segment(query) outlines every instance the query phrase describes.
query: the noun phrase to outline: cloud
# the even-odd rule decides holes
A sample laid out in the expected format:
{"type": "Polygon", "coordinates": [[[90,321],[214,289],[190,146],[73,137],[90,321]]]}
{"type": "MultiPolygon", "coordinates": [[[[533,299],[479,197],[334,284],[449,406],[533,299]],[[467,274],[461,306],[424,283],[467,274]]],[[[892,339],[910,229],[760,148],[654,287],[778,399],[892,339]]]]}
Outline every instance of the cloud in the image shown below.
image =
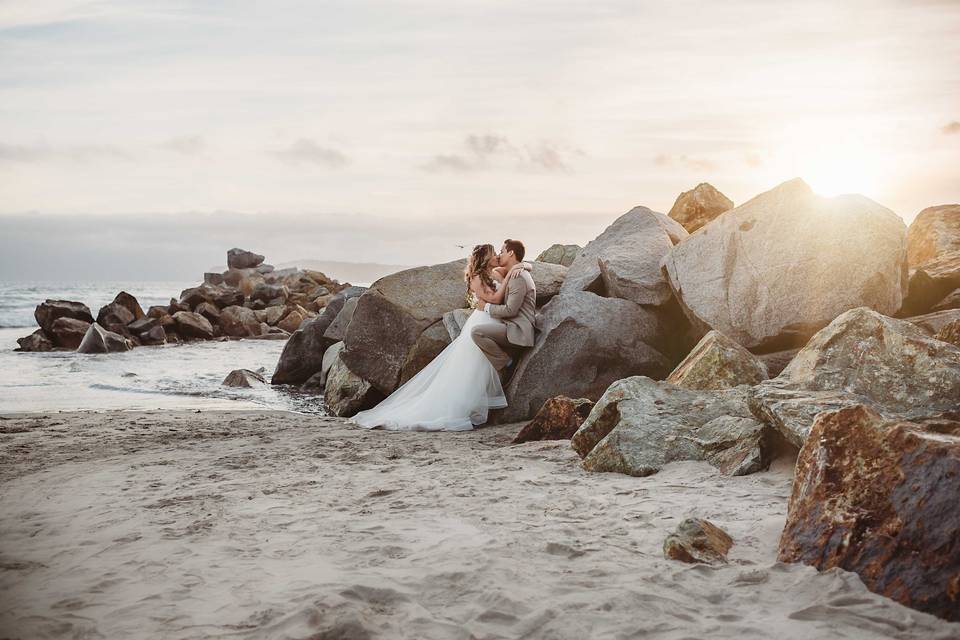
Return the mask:
{"type": "Polygon", "coordinates": [[[119,160],[128,161],[133,159],[132,155],[123,149],[110,145],[99,145],[52,146],[47,144],[29,145],[20,145],[0,143],[0,162],[41,163],[55,161],[63,161],[84,162],[98,159],[119,160]]]}
{"type": "Polygon", "coordinates": [[[942,128],[942,132],[946,135],[960,134],[960,121],[952,121],[946,125],[942,128]]]}
{"type": "Polygon", "coordinates": [[[532,146],[518,146],[504,136],[492,134],[470,134],[463,140],[464,151],[459,154],[438,154],[420,168],[429,172],[473,172],[499,169],[521,172],[572,172],[570,162],[573,157],[586,155],[581,149],[542,141],[532,146]]]}
{"type": "Polygon", "coordinates": [[[349,163],[348,157],[338,150],[322,146],[312,140],[305,138],[300,138],[286,149],[274,152],[277,157],[287,163],[298,165],[309,164],[334,169],[341,168],[349,163]]]}
{"type": "Polygon", "coordinates": [[[657,155],[652,159],[652,163],[656,166],[669,167],[676,165],[688,169],[698,171],[709,171],[717,169],[716,163],[706,158],[689,156],[684,154],[675,157],[669,154],[662,153],[657,155]]]}
{"type": "Polygon", "coordinates": [[[206,144],[203,138],[197,134],[193,136],[182,136],[173,138],[158,145],[161,149],[189,156],[195,156],[201,153],[205,148],[206,144]]]}

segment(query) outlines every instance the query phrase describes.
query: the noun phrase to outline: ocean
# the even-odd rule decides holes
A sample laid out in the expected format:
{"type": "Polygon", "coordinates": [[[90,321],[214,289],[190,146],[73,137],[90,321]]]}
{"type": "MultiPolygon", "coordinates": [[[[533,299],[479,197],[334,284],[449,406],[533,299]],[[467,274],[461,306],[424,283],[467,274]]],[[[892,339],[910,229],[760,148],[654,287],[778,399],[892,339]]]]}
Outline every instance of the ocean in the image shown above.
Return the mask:
{"type": "Polygon", "coordinates": [[[145,311],[151,305],[168,304],[171,297],[178,297],[182,290],[198,283],[170,282],[107,282],[89,283],[0,282],[0,413],[43,412],[64,410],[235,409],[278,409],[309,413],[325,413],[321,397],[287,388],[267,386],[257,389],[238,389],[220,386],[222,381],[232,369],[243,368],[261,372],[268,381],[284,345],[285,341],[245,340],[198,342],[176,345],[138,347],[126,353],[106,354],[79,354],[71,352],[29,353],[16,352],[16,340],[33,332],[37,327],[33,314],[35,306],[47,298],[73,300],[86,303],[94,316],[122,290],[135,295],[145,311]]]}

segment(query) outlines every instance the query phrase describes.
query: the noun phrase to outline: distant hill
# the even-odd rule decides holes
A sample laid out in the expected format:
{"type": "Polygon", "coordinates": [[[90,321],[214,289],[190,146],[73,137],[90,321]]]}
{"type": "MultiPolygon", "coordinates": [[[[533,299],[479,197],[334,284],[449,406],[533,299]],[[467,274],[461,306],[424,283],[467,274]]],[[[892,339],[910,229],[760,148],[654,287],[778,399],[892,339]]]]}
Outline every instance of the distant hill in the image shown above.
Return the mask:
{"type": "Polygon", "coordinates": [[[409,266],[399,265],[391,265],[372,263],[358,263],[320,260],[302,259],[274,265],[278,269],[294,267],[320,271],[328,276],[341,282],[349,282],[353,284],[369,284],[384,276],[410,268],[409,266]]]}

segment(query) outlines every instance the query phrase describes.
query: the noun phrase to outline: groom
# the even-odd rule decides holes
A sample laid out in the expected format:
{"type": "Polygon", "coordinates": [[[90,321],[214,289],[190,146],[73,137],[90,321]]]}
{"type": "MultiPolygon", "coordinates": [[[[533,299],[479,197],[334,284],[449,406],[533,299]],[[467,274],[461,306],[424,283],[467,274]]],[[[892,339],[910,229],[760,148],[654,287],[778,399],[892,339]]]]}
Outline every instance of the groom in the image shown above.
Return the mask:
{"type": "MultiPolygon", "coordinates": [[[[536,288],[530,272],[521,269],[519,277],[507,278],[503,284],[507,289],[503,304],[498,305],[486,303],[482,306],[492,317],[501,320],[501,323],[490,323],[477,326],[471,330],[471,337],[498,372],[514,363],[509,352],[516,347],[532,347],[534,343],[534,331],[536,288]]],[[[517,240],[506,239],[498,256],[500,265],[508,270],[522,261],[526,252],[523,243],[517,240]]]]}

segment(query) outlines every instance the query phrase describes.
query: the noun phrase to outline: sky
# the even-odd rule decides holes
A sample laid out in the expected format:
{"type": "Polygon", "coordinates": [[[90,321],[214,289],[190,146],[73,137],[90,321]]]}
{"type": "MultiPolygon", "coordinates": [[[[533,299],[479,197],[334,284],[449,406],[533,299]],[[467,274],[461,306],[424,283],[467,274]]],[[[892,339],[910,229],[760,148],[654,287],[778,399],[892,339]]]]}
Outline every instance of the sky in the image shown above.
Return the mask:
{"type": "Polygon", "coordinates": [[[960,1],[819,1],[737,0],[713,2],[439,0],[255,1],[235,0],[0,0],[0,278],[57,278],[66,270],[95,279],[121,267],[140,277],[177,277],[218,264],[229,246],[248,246],[277,263],[302,258],[405,264],[440,262],[462,256],[461,246],[519,236],[533,252],[556,242],[584,244],[635,204],[667,212],[679,193],[708,181],[737,203],[799,175],[821,194],[862,193],[910,220],[926,206],[960,201],[960,1]]]}

